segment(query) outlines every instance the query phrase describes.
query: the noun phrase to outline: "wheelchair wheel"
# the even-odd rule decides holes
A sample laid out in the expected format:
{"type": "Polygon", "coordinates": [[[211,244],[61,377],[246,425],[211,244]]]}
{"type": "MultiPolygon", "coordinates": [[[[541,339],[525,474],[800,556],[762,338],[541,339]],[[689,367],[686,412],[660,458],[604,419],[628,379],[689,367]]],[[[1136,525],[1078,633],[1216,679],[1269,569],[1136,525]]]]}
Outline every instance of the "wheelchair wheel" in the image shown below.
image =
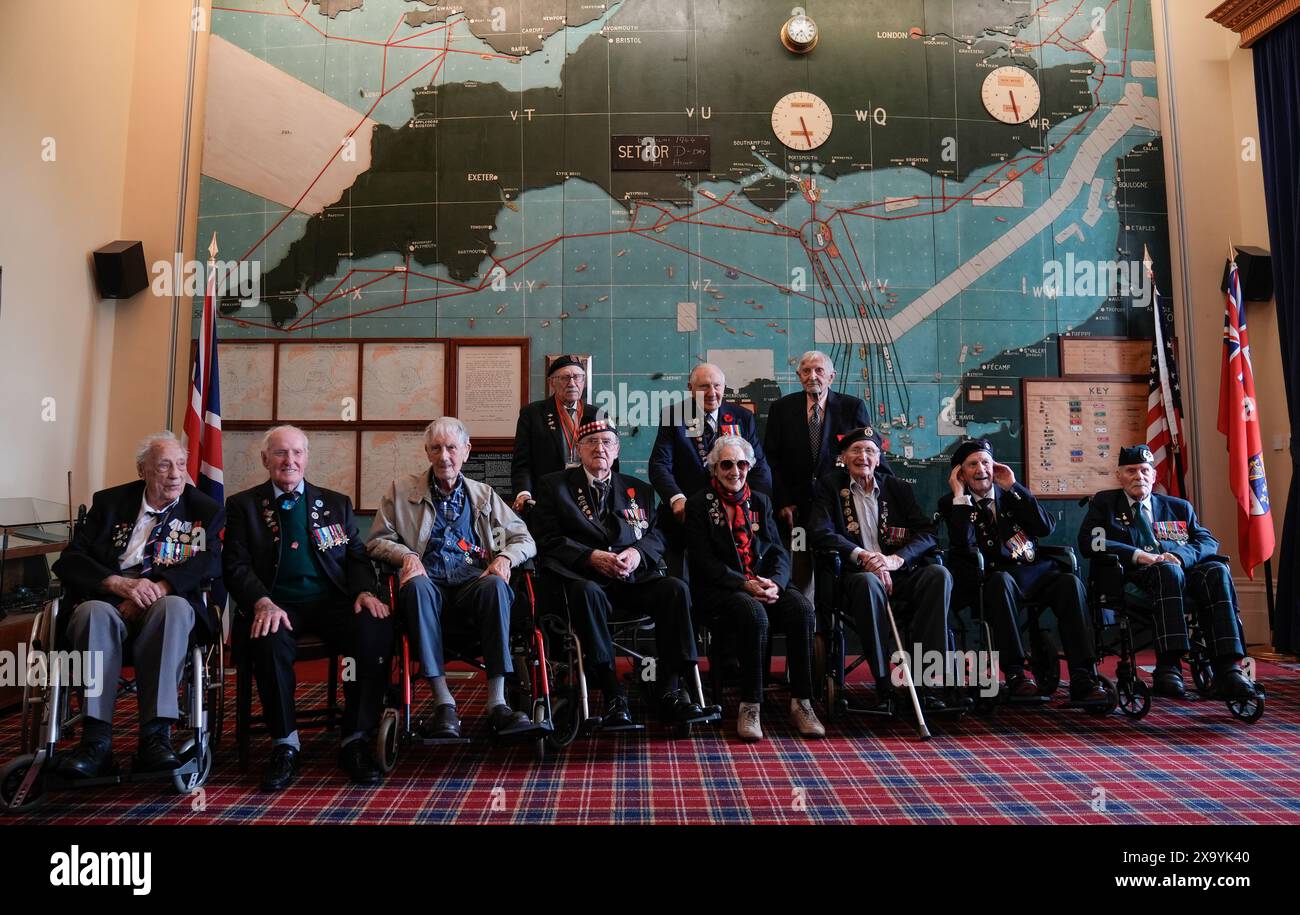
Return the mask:
{"type": "Polygon", "coordinates": [[[1257,686],[1255,696],[1247,699],[1231,699],[1226,701],[1227,708],[1234,718],[1239,719],[1248,724],[1258,721],[1263,715],[1265,708],[1265,697],[1264,690],[1257,686]]]}
{"type": "Polygon", "coordinates": [[[1202,698],[1212,698],[1216,691],[1214,680],[1212,662],[1207,658],[1197,656],[1191,659],[1190,664],[1192,678],[1195,689],[1202,698]]]}
{"type": "Polygon", "coordinates": [[[28,812],[41,806],[46,800],[44,773],[40,774],[20,802],[17,798],[18,792],[31,767],[35,760],[35,754],[25,754],[14,759],[0,769],[0,811],[13,813],[28,812]]]}
{"type": "Polygon", "coordinates": [[[221,742],[225,716],[225,689],[224,644],[219,638],[209,656],[207,696],[205,698],[205,705],[208,712],[208,730],[210,746],[214,753],[221,742]]]}
{"type": "Polygon", "coordinates": [[[388,774],[395,766],[399,750],[399,737],[398,714],[395,708],[385,708],[383,712],[376,737],[375,760],[383,773],[388,774]]]}
{"type": "Polygon", "coordinates": [[[548,619],[549,625],[542,628],[550,688],[553,731],[543,738],[553,750],[560,750],[572,744],[580,730],[582,723],[579,676],[575,646],[561,622],[548,619]]]}
{"type": "Polygon", "coordinates": [[[1104,705],[1089,706],[1086,710],[1089,714],[1099,717],[1104,717],[1110,714],[1120,705],[1120,694],[1115,682],[1103,675],[1099,679],[1108,696],[1108,702],[1104,705]]]}
{"type": "Polygon", "coordinates": [[[1151,697],[1150,688],[1146,682],[1136,677],[1119,680],[1117,684],[1118,706],[1121,712],[1126,716],[1135,720],[1140,719],[1149,712],[1151,704],[1151,697]]]}
{"type": "MultiPolygon", "coordinates": [[[[532,741],[533,747],[533,757],[535,762],[540,763],[545,761],[547,754],[547,737],[544,735],[532,741]]],[[[541,702],[535,702],[533,710],[533,719],[535,724],[542,724],[545,720],[545,708],[541,702]]]]}
{"type": "MultiPolygon", "coordinates": [[[[213,765],[213,746],[209,743],[201,748],[198,771],[183,775],[173,775],[172,780],[175,790],[181,794],[189,794],[203,787],[210,777],[213,765]]],[[[189,752],[194,752],[194,743],[192,735],[182,743],[177,753],[183,760],[189,752]]]]}

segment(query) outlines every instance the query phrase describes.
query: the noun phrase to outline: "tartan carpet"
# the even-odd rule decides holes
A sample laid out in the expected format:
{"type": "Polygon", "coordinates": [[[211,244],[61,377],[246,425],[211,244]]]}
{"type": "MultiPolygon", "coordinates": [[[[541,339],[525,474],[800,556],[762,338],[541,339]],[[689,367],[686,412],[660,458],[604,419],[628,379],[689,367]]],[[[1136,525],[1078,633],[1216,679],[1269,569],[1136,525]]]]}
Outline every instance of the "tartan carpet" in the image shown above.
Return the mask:
{"type": "MultiPolygon", "coordinates": [[[[1267,690],[1267,713],[1253,726],[1231,718],[1223,702],[1155,700],[1149,716],[1135,723],[1117,713],[1098,719],[1077,710],[1003,707],[990,719],[972,715],[934,728],[935,739],[922,744],[908,724],[853,717],[830,724],[824,741],[804,741],[787,724],[785,694],[777,691],[763,708],[764,741],[748,745],[735,738],[735,695],[729,691],[723,723],[698,727],[691,739],[673,740],[654,723],[644,733],[579,739],[569,748],[537,764],[529,747],[493,747],[485,740],[483,679],[453,683],[470,745],[407,748],[381,787],[354,788],[337,768],[337,733],[304,730],[301,777],[278,796],[256,789],[270,746],[265,734],[255,736],[250,771],[238,772],[233,739],[233,675],[227,685],[227,721],[212,777],[200,795],[178,795],[168,780],[53,793],[35,812],[0,817],[0,826],[27,823],[90,824],[453,824],[1176,824],[1300,824],[1300,666],[1260,662],[1258,676],[1267,690]]],[[[120,764],[134,748],[135,702],[120,702],[115,751],[120,764]]],[[[15,757],[18,749],[18,715],[0,717],[0,763],[15,757]]],[[[302,684],[299,703],[323,704],[323,685],[302,684]]]]}

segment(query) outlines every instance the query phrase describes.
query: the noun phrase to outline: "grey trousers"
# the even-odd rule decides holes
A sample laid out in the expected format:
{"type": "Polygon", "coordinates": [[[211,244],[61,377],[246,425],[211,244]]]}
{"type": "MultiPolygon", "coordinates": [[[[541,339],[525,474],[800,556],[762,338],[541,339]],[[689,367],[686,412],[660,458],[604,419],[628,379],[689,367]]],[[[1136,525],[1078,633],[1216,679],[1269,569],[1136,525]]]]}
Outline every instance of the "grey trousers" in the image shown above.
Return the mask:
{"type": "Polygon", "coordinates": [[[178,691],[195,618],[194,610],[186,599],[175,595],[166,595],[127,623],[114,605],[101,600],[84,601],[75,608],[68,627],[68,634],[74,650],[102,652],[102,688],[99,696],[84,698],[86,715],[112,724],[118,683],[126,646],[131,643],[138,695],[140,726],[158,718],[176,720],[179,716],[178,691]]]}

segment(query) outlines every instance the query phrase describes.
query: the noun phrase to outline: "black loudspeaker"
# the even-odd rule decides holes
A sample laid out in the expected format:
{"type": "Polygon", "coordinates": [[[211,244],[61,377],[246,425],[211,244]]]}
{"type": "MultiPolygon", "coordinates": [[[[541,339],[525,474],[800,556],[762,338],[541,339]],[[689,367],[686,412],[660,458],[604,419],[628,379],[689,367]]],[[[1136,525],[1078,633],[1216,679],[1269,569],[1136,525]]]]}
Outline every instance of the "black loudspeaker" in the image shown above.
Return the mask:
{"type": "MultiPolygon", "coordinates": [[[[1248,302],[1269,302],[1273,297],[1274,288],[1270,254],[1266,251],[1253,247],[1236,247],[1239,275],[1244,300],[1248,302]]],[[[1220,290],[1226,293],[1228,289],[1229,262],[1225,262],[1225,266],[1220,290]]]]}
{"type": "Polygon", "coordinates": [[[97,250],[93,254],[98,290],[102,298],[127,299],[149,286],[142,242],[118,240],[97,250]]]}

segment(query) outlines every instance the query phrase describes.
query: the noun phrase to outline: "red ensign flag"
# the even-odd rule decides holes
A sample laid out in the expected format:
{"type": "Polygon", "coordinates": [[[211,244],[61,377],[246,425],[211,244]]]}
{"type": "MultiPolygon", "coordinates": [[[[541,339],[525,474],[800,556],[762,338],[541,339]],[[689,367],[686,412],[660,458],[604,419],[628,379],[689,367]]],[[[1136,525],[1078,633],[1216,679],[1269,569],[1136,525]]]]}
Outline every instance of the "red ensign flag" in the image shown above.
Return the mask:
{"type": "Polygon", "coordinates": [[[1253,579],[1253,569],[1272,556],[1275,543],[1265,471],[1262,455],[1262,441],[1238,267],[1234,259],[1230,267],[1223,336],[1224,350],[1222,366],[1218,428],[1228,439],[1230,485],[1238,504],[1239,559],[1248,576],[1253,579]]]}

